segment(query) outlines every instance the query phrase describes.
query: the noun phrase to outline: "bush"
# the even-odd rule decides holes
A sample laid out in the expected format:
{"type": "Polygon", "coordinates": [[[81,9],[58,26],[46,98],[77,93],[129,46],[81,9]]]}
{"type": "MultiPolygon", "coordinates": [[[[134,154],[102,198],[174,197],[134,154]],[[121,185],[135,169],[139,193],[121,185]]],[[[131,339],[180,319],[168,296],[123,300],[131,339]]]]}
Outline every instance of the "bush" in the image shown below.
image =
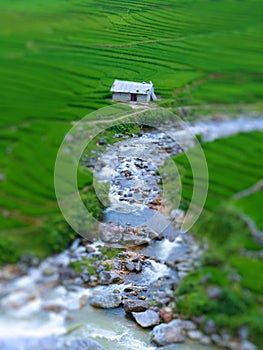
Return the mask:
{"type": "Polygon", "coordinates": [[[57,216],[52,219],[49,219],[44,225],[43,229],[45,234],[43,236],[42,241],[45,247],[46,254],[50,254],[60,252],[67,248],[75,236],[73,231],[62,216],[57,216]]]}
{"type": "Polygon", "coordinates": [[[0,265],[7,264],[11,263],[12,264],[17,262],[19,257],[17,252],[17,248],[15,243],[7,238],[1,238],[0,243],[0,265]]]}

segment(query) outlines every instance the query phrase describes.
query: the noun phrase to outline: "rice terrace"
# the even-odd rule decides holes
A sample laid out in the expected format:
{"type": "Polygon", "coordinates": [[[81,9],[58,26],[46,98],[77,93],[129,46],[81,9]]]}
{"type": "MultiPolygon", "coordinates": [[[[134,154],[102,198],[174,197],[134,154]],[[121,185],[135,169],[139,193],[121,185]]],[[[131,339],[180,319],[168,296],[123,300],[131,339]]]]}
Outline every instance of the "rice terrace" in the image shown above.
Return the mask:
{"type": "Polygon", "coordinates": [[[254,350],[263,348],[263,247],[263,163],[263,91],[262,0],[182,0],[148,1],[38,0],[2,0],[0,6],[0,105],[0,348],[16,350],[156,349],[201,350],[209,349],[254,350]],[[73,217],[74,225],[70,225],[61,213],[61,202],[55,190],[57,183],[63,191],[70,183],[69,178],[78,148],[86,139],[86,145],[76,166],[77,194],[89,214],[84,218],[70,200],[63,204],[73,217]],[[193,226],[185,232],[181,229],[195,195],[204,196],[204,204],[193,226]],[[59,150],[64,152],[65,168],[56,179],[56,168],[59,150]],[[86,220],[92,216],[98,224],[87,229],[86,220]],[[195,167],[201,167],[202,158],[206,163],[196,177],[195,167]],[[162,221],[166,224],[165,229],[157,230],[162,221]]]}

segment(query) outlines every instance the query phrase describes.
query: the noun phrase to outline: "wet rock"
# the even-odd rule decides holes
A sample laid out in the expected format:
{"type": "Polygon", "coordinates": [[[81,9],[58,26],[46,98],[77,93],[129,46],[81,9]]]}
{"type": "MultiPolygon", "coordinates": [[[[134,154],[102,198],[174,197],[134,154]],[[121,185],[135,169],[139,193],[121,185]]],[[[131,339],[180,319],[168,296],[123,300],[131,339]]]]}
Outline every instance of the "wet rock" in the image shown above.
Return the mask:
{"type": "Polygon", "coordinates": [[[249,330],[247,326],[245,326],[241,327],[238,331],[238,334],[240,338],[241,339],[246,340],[248,337],[249,330]]]}
{"type": "Polygon", "coordinates": [[[138,261],[135,266],[135,272],[141,272],[142,270],[142,263],[139,261],[138,261]]]}
{"type": "Polygon", "coordinates": [[[172,319],[172,309],[171,309],[167,307],[166,308],[160,309],[159,313],[161,318],[165,321],[163,322],[169,323],[172,319]]]}
{"type": "Polygon", "coordinates": [[[102,292],[98,294],[95,294],[89,301],[90,305],[97,308],[102,308],[106,309],[115,308],[119,307],[122,301],[121,294],[111,293],[110,294],[106,292],[102,292]]]}
{"type": "Polygon", "coordinates": [[[39,258],[31,254],[27,254],[23,256],[22,255],[21,261],[22,263],[27,265],[29,267],[36,267],[38,266],[40,262],[39,258]]]}
{"type": "Polygon", "coordinates": [[[220,346],[221,344],[222,339],[221,338],[218,334],[214,333],[216,334],[212,334],[211,337],[211,339],[213,343],[220,346]]]}
{"type": "Polygon", "coordinates": [[[104,285],[108,285],[114,283],[118,283],[122,282],[122,277],[120,276],[115,272],[105,271],[101,271],[99,275],[99,283],[104,285]]]}
{"type": "Polygon", "coordinates": [[[160,323],[159,313],[158,312],[151,310],[146,310],[148,311],[140,312],[132,312],[132,314],[136,321],[141,327],[146,328],[151,327],[160,323]]]}
{"type": "Polygon", "coordinates": [[[211,340],[208,336],[202,335],[199,341],[201,344],[206,345],[210,345],[211,344],[211,340]]]}
{"type": "Polygon", "coordinates": [[[152,332],[152,339],[157,345],[162,346],[163,346],[176,343],[180,343],[185,341],[185,337],[183,333],[182,321],[178,320],[174,320],[167,324],[162,324],[155,327],[152,332]]]}
{"type": "Polygon", "coordinates": [[[115,229],[114,231],[114,228],[106,227],[104,224],[104,226],[100,231],[100,239],[104,242],[111,243],[115,243],[120,242],[122,238],[122,234],[118,229],[117,233],[115,229]]]}
{"type": "Polygon", "coordinates": [[[216,287],[211,287],[207,288],[206,292],[209,299],[216,299],[220,298],[220,297],[222,293],[222,289],[220,287],[214,286],[216,287]]]}
{"type": "Polygon", "coordinates": [[[95,253],[96,251],[97,250],[93,247],[88,245],[87,247],[86,245],[86,252],[89,253],[95,253]]]}
{"type": "Polygon", "coordinates": [[[199,315],[201,316],[193,316],[192,319],[197,325],[201,326],[203,325],[205,320],[205,316],[203,315],[199,315]]]}
{"type": "Polygon", "coordinates": [[[240,350],[256,350],[257,348],[256,346],[247,340],[243,340],[242,342],[241,340],[240,346],[240,350]]]}
{"type": "Polygon", "coordinates": [[[45,304],[47,305],[43,305],[43,310],[47,311],[51,311],[57,313],[58,313],[64,310],[64,307],[62,305],[50,304],[45,304]]]}
{"type": "Polygon", "coordinates": [[[191,340],[198,341],[201,339],[202,335],[202,333],[200,331],[196,330],[189,330],[187,333],[188,336],[191,340]]]}
{"type": "Polygon", "coordinates": [[[76,276],[76,272],[72,269],[68,267],[61,267],[59,270],[59,279],[62,281],[74,278],[76,276]]]}
{"type": "Polygon", "coordinates": [[[47,277],[51,277],[52,276],[56,273],[56,269],[52,267],[46,267],[42,272],[43,276],[47,277]]]}
{"type": "Polygon", "coordinates": [[[139,293],[141,292],[141,288],[134,286],[130,286],[125,288],[124,287],[124,292],[127,293],[135,292],[139,293]]]}
{"type": "Polygon", "coordinates": [[[150,240],[148,237],[139,236],[131,234],[124,234],[123,236],[123,240],[126,244],[137,245],[141,245],[148,244],[150,240]]]}
{"type": "Polygon", "coordinates": [[[149,302],[145,300],[140,300],[136,299],[135,301],[134,299],[130,300],[128,299],[123,302],[123,307],[126,312],[139,312],[146,311],[150,306],[149,302]]]}
{"type": "Polygon", "coordinates": [[[107,143],[105,139],[104,138],[100,138],[98,141],[98,144],[101,145],[105,145],[107,143]]]}
{"type": "Polygon", "coordinates": [[[122,262],[119,260],[115,260],[117,261],[114,261],[113,265],[114,269],[119,270],[123,269],[122,268],[122,262]]]}
{"type": "Polygon", "coordinates": [[[182,321],[183,323],[183,328],[188,331],[196,330],[196,328],[197,328],[195,323],[190,320],[186,320],[182,321]]]}
{"type": "Polygon", "coordinates": [[[15,291],[10,294],[9,294],[3,298],[0,302],[1,307],[3,307],[5,309],[11,308],[12,309],[16,309],[20,308],[24,306],[30,302],[36,300],[36,295],[32,294],[29,290],[15,290],[15,291]]]}
{"type": "Polygon", "coordinates": [[[237,273],[232,273],[228,275],[228,279],[232,282],[239,282],[241,280],[241,276],[237,273]]]}
{"type": "Polygon", "coordinates": [[[134,263],[130,261],[126,261],[125,264],[126,269],[129,271],[133,271],[135,268],[135,264],[134,263]]]}
{"type": "Polygon", "coordinates": [[[210,320],[207,321],[205,325],[204,330],[206,334],[211,334],[216,332],[216,326],[214,321],[210,319],[210,320]]]}
{"type": "Polygon", "coordinates": [[[90,281],[90,277],[89,274],[85,273],[82,273],[84,274],[80,274],[82,275],[80,276],[82,280],[84,283],[88,283],[90,281]]]}

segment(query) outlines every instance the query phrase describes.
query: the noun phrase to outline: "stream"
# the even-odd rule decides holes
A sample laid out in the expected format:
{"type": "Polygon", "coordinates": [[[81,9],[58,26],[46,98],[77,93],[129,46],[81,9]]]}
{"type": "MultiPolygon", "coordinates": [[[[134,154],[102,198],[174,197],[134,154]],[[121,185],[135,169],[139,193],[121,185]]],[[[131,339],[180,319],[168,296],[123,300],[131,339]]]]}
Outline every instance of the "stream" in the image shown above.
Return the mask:
{"type": "MultiPolygon", "coordinates": [[[[162,186],[158,168],[168,156],[182,152],[181,147],[168,136],[184,140],[186,146],[191,147],[186,134],[169,125],[168,130],[154,131],[109,145],[97,161],[95,165],[94,175],[99,183],[109,183],[109,206],[102,212],[101,241],[87,244],[81,238],[76,238],[71,247],[58,255],[52,256],[39,263],[36,258],[30,257],[14,266],[5,266],[0,271],[0,350],[29,350],[100,349],[117,350],[128,349],[153,350],[159,348],[152,342],[150,334],[151,329],[140,327],[129,313],[125,312],[122,306],[109,308],[94,307],[94,297],[103,302],[116,301],[120,296],[124,300],[150,300],[164,310],[173,302],[173,292],[180,281],[189,271],[198,266],[198,261],[202,250],[188,233],[181,234],[178,224],[185,213],[177,209],[173,214],[176,221],[171,224],[171,219],[162,206],[162,186]],[[101,262],[95,262],[102,256],[101,249],[109,243],[117,246],[120,241],[127,246],[127,254],[113,259],[114,272],[110,275],[101,262]],[[70,263],[80,261],[87,258],[94,262],[96,273],[85,272],[81,275],[74,275],[69,267],[70,263]],[[157,211],[159,221],[167,223],[160,236],[157,226],[148,227],[145,223],[151,221],[157,211]],[[180,261],[177,269],[172,268],[174,261],[180,261]],[[111,282],[103,282],[103,278],[114,278],[111,282]],[[132,245],[137,245],[137,249],[132,249],[132,245]],[[126,271],[121,267],[125,263],[126,271]],[[168,153],[163,149],[170,149],[168,153]]],[[[241,132],[249,132],[255,130],[263,131],[263,118],[249,119],[243,116],[238,118],[221,121],[200,121],[188,127],[195,134],[202,134],[203,139],[207,142],[241,132]]],[[[186,337],[185,343],[163,346],[162,350],[210,350],[217,348],[213,345],[203,345],[186,337]]]]}

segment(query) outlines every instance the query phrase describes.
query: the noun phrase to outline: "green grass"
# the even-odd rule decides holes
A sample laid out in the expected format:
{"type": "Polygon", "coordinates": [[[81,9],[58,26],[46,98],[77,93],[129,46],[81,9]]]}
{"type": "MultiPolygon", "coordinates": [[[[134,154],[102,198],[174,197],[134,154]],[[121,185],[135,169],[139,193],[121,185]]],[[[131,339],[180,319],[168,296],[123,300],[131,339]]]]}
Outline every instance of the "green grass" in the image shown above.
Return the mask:
{"type": "MultiPolygon", "coordinates": [[[[208,242],[209,247],[202,257],[200,268],[188,274],[176,292],[180,298],[176,305],[177,309],[188,317],[194,315],[205,314],[207,319],[214,319],[217,325],[222,328],[228,328],[234,335],[242,325],[248,325],[251,339],[258,345],[262,344],[263,320],[261,309],[263,305],[262,288],[262,259],[257,258],[257,252],[263,248],[254,241],[248,226],[240,217],[240,213],[244,212],[257,222],[258,227],[262,227],[262,191],[253,194],[238,200],[233,200],[233,195],[256,184],[263,176],[263,166],[261,160],[263,148],[263,133],[255,132],[246,134],[241,134],[203,144],[203,148],[207,161],[209,173],[209,188],[207,200],[202,214],[192,230],[199,240],[208,242]],[[221,296],[216,300],[209,299],[207,295],[207,287],[218,286],[223,290],[221,296]],[[238,274],[241,279],[231,280],[233,274],[238,274]],[[248,250],[252,256],[245,256],[240,253],[248,250]],[[202,282],[203,278],[209,275],[210,277],[206,282],[202,282]]],[[[184,207],[187,207],[192,193],[192,175],[186,155],[181,155],[173,158],[179,167],[182,176],[183,198],[184,207]]]]}
{"type": "MultiPolygon", "coordinates": [[[[205,209],[209,211],[213,211],[219,206],[221,202],[232,198],[234,194],[254,185],[263,177],[263,168],[260,161],[263,150],[263,133],[256,132],[245,133],[203,144],[202,146],[207,162],[209,174],[209,187],[207,200],[205,204],[205,209]]],[[[192,187],[193,181],[191,168],[185,154],[183,154],[174,158],[180,172],[184,186],[183,187],[183,202],[188,203],[192,195],[192,187]]],[[[253,209],[257,216],[260,217],[260,207],[256,205],[253,209]]]]}
{"type": "Polygon", "coordinates": [[[254,220],[258,228],[258,229],[263,230],[263,224],[262,211],[258,209],[263,207],[263,191],[261,190],[259,191],[254,193],[248,196],[238,199],[240,200],[236,200],[231,203],[254,220]]]}
{"type": "MultiPolygon", "coordinates": [[[[263,93],[260,81],[262,74],[262,4],[260,0],[248,1],[223,0],[219,2],[207,0],[190,1],[180,0],[161,3],[156,0],[139,3],[133,0],[128,2],[113,0],[96,2],[92,0],[47,0],[44,4],[39,0],[17,1],[2,0],[0,7],[0,105],[1,109],[0,128],[0,173],[6,175],[5,180],[0,183],[0,215],[8,211],[11,215],[0,219],[0,238],[8,237],[17,242],[23,241],[23,252],[29,250],[39,253],[39,243],[36,247],[30,238],[43,235],[41,225],[51,217],[59,214],[53,187],[53,170],[57,151],[65,133],[69,130],[71,121],[79,120],[85,115],[102,107],[111,105],[109,88],[115,78],[139,81],[154,81],[156,92],[163,97],[162,106],[174,106],[185,104],[261,102],[263,93]]],[[[89,119],[98,119],[98,114],[92,114],[89,119]]],[[[128,108],[123,108],[123,113],[128,112],[128,108]]],[[[82,177],[83,186],[87,181],[82,177]]]]}

